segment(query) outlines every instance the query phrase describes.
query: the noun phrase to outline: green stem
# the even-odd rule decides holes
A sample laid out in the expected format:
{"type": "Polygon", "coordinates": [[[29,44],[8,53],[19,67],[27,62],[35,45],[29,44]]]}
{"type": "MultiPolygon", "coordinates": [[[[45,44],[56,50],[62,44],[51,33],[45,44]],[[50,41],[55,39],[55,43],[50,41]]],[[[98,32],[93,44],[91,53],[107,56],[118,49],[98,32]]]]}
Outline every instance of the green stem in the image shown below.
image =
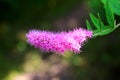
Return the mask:
{"type": "Polygon", "coordinates": [[[120,23],[115,26],[116,28],[120,26],[120,23]]]}

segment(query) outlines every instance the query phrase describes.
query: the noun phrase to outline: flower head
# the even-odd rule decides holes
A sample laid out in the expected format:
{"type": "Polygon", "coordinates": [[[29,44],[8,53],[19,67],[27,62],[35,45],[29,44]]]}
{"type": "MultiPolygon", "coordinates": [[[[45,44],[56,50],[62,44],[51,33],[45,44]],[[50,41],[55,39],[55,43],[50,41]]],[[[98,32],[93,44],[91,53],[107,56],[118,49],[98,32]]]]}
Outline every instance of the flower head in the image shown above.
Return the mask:
{"type": "Polygon", "coordinates": [[[79,28],[80,29],[76,29],[72,31],[66,32],[60,32],[56,33],[48,31],[35,30],[31,30],[26,34],[27,42],[39,49],[45,52],[53,52],[61,54],[63,54],[67,51],[71,51],[77,53],[81,52],[80,51],[80,49],[82,45],[84,42],[85,40],[86,42],[87,38],[91,38],[92,36],[92,32],[90,31],[79,28]]]}

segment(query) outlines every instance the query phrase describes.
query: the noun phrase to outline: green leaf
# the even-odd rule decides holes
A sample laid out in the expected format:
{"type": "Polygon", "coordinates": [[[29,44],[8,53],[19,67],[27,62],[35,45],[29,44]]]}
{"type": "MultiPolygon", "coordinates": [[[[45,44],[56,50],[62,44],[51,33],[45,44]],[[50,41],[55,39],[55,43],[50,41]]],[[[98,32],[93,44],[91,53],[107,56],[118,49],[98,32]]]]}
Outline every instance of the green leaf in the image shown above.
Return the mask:
{"type": "Polygon", "coordinates": [[[92,28],[88,20],[86,20],[87,28],[88,30],[92,30],[92,28]]]}
{"type": "Polygon", "coordinates": [[[108,0],[111,8],[115,14],[120,15],[120,0],[108,0]]]}
{"type": "Polygon", "coordinates": [[[111,8],[110,7],[108,0],[107,1],[105,7],[106,18],[109,25],[111,25],[111,27],[114,27],[114,14],[111,8]]]}
{"type": "Polygon", "coordinates": [[[101,36],[106,35],[113,31],[115,29],[113,28],[107,28],[109,29],[105,29],[101,31],[95,30],[93,31],[93,35],[96,36],[101,36]]]}
{"type": "Polygon", "coordinates": [[[100,31],[96,30],[93,31],[93,35],[96,37],[97,36],[101,36],[106,35],[112,32],[116,29],[115,27],[113,28],[110,26],[105,26],[105,29],[100,31]]]}
{"type": "Polygon", "coordinates": [[[113,12],[114,13],[118,15],[120,15],[120,0],[101,0],[101,1],[104,5],[108,4],[105,2],[109,2],[109,5],[113,12]]]}
{"type": "Polygon", "coordinates": [[[97,19],[94,15],[90,14],[90,17],[93,23],[98,30],[100,30],[104,29],[104,25],[100,17],[99,12],[98,14],[98,18],[100,19],[97,19]]]}
{"type": "Polygon", "coordinates": [[[105,5],[107,0],[101,0],[101,2],[105,5]]]}
{"type": "Polygon", "coordinates": [[[104,24],[101,19],[99,12],[98,14],[98,18],[99,22],[100,30],[103,30],[105,26],[104,25],[104,24]]]}
{"type": "Polygon", "coordinates": [[[93,23],[98,30],[100,30],[99,21],[95,16],[90,13],[90,17],[93,23]]]}

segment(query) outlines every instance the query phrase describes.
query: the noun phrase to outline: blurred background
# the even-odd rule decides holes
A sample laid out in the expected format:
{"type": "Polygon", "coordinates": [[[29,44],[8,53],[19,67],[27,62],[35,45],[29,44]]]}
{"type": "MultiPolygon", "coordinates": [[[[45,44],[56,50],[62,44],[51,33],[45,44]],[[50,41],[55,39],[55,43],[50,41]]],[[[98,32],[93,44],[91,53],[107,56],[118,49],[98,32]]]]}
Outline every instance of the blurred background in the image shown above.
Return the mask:
{"type": "MultiPolygon", "coordinates": [[[[110,34],[105,36],[99,37],[94,38],[86,42],[84,46],[82,48],[82,52],[79,54],[70,53],[70,52],[65,54],[63,56],[52,53],[44,53],[37,49],[29,45],[26,41],[25,34],[31,29],[36,29],[54,31],[67,31],[77,27],[81,27],[86,28],[85,21],[87,19],[89,19],[89,14],[90,12],[96,15],[97,11],[98,12],[100,13],[105,24],[106,24],[106,22],[103,4],[98,0],[0,0],[0,80],[120,80],[120,28],[119,28],[110,34]]],[[[120,22],[120,17],[116,15],[116,18],[117,22],[120,22]]]]}

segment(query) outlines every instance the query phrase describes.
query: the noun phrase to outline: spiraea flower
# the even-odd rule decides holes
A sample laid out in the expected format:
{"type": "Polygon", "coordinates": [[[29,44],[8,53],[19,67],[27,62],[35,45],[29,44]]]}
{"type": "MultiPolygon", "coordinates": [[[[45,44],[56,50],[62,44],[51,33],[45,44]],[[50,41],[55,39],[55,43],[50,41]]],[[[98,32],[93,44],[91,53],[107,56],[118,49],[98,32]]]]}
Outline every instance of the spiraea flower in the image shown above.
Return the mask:
{"type": "Polygon", "coordinates": [[[77,29],[72,30],[74,31],[62,32],[53,32],[47,31],[35,30],[31,30],[26,34],[27,42],[34,46],[35,47],[40,49],[41,51],[46,52],[52,52],[60,54],[64,54],[66,51],[70,51],[75,53],[79,53],[81,51],[80,49],[85,41],[88,39],[86,38],[91,38],[92,36],[92,32],[81,28],[77,29]]]}

